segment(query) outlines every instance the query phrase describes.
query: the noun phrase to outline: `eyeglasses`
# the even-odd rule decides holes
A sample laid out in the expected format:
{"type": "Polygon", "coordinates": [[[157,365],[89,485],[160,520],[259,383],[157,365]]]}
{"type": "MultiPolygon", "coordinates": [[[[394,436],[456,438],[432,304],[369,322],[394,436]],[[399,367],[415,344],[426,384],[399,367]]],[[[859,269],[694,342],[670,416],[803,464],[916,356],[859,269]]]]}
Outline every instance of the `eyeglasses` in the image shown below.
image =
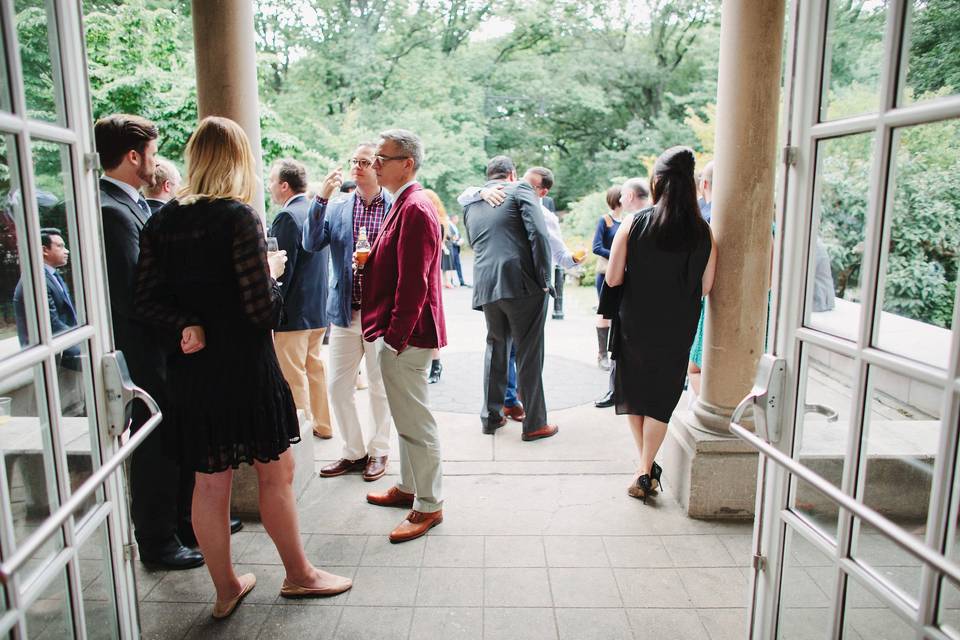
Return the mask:
{"type": "Polygon", "coordinates": [[[366,159],[350,158],[349,162],[352,167],[357,167],[361,169],[368,169],[374,164],[373,161],[366,159]]]}
{"type": "Polygon", "coordinates": [[[401,160],[410,158],[410,156],[403,155],[397,156],[390,156],[376,155],[375,158],[376,162],[382,165],[387,162],[393,160],[401,160]]]}

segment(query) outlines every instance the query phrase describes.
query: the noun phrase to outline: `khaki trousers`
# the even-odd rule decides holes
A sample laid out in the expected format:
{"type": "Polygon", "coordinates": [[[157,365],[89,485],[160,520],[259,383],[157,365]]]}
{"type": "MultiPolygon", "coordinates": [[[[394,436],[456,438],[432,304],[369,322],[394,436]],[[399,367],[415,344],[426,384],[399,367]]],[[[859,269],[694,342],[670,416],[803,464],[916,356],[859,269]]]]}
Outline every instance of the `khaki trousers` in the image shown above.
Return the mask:
{"type": "Polygon", "coordinates": [[[428,406],[428,388],[427,377],[434,350],[410,347],[398,354],[386,346],[381,337],[376,342],[379,363],[390,409],[399,437],[399,449],[401,461],[401,476],[398,488],[405,492],[415,494],[414,510],[427,513],[439,511],[442,507],[442,475],[438,428],[437,424],[428,406]]]}
{"type": "Polygon", "coordinates": [[[291,389],[297,408],[303,411],[318,432],[332,434],[330,411],[328,401],[325,366],[321,356],[322,342],[325,328],[298,331],[274,332],[275,349],[282,372],[291,389]]]}

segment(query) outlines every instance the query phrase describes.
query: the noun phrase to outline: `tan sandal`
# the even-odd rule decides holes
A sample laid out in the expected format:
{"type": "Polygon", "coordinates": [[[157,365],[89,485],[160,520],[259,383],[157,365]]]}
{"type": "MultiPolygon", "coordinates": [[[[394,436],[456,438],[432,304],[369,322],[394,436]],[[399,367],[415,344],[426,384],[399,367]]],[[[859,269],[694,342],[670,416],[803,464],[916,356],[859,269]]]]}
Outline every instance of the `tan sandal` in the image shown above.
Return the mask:
{"type": "Polygon", "coordinates": [[[238,604],[252,591],[256,584],[256,576],[252,573],[248,573],[238,577],[242,587],[241,592],[234,598],[224,603],[217,601],[213,608],[212,617],[216,619],[223,619],[229,617],[235,610],[238,604]]]}
{"type": "Polygon", "coordinates": [[[293,583],[285,578],[280,591],[280,596],[286,598],[299,598],[326,597],[338,595],[352,588],[352,580],[344,577],[334,576],[340,579],[332,586],[328,587],[316,588],[304,587],[293,583]]]}

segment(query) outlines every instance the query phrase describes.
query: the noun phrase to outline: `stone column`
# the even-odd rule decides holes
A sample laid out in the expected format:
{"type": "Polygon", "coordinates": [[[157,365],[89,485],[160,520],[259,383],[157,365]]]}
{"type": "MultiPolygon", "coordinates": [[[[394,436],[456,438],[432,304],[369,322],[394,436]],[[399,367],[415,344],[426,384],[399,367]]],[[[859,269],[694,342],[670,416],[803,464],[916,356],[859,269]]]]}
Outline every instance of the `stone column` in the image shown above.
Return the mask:
{"type": "MultiPolygon", "coordinates": [[[[259,108],[253,5],[252,0],[192,0],[192,9],[199,118],[214,115],[230,118],[238,123],[248,135],[256,162],[257,176],[262,177],[262,155],[260,139],[259,108]]],[[[264,215],[263,185],[259,182],[254,208],[264,215]]]]}
{"type": "Polygon", "coordinates": [[[751,388],[759,359],[764,350],[771,257],[771,226],[773,221],[782,47],[785,9],[783,0],[723,0],[722,11],[715,146],[712,226],[718,247],[717,282],[709,297],[705,325],[702,392],[693,410],[700,425],[720,433],[729,433],[729,420],[734,408],[751,388]]]}
{"type": "Polygon", "coordinates": [[[691,517],[752,519],[755,506],[757,452],[729,433],[729,418],[738,402],[749,392],[764,345],[771,250],[771,225],[773,221],[780,78],[786,0],[724,0],[722,7],[715,148],[712,228],[718,245],[717,283],[710,295],[705,330],[702,393],[691,411],[681,407],[674,413],[662,452],[663,466],[672,472],[668,486],[691,517]]]}

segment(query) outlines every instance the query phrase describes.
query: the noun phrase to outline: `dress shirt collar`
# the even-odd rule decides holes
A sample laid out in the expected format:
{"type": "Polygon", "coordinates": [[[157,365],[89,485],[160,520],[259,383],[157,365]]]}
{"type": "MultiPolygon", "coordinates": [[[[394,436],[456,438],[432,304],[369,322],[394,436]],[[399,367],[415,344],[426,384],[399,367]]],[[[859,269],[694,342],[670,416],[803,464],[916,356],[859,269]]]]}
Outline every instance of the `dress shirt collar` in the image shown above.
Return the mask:
{"type": "Polygon", "coordinates": [[[301,197],[305,197],[305,193],[297,193],[289,198],[283,205],[282,208],[285,209],[289,206],[292,202],[301,197]]]}
{"type": "Polygon", "coordinates": [[[402,193],[408,188],[417,182],[415,178],[400,187],[393,195],[393,200],[398,201],[402,193]]]}
{"type": "Polygon", "coordinates": [[[138,190],[130,184],[103,174],[102,179],[111,183],[122,189],[133,201],[134,203],[138,203],[142,196],[138,190]]]}

